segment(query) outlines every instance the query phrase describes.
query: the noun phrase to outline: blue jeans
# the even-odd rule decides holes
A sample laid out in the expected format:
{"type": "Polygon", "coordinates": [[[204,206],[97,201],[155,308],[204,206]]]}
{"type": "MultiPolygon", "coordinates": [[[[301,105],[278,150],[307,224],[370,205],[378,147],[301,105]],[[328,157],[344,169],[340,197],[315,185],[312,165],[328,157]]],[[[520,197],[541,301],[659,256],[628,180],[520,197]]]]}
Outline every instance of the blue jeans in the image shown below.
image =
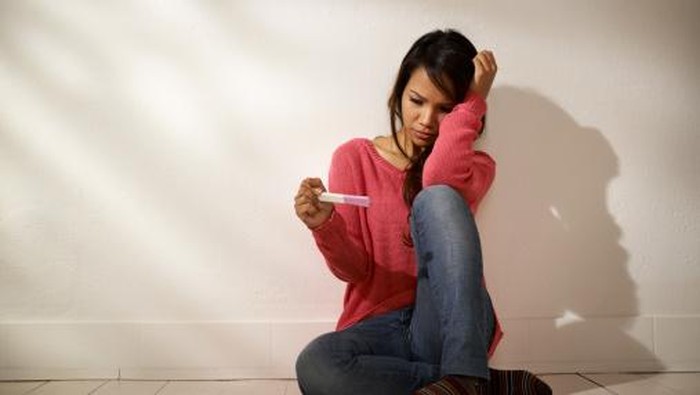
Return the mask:
{"type": "Polygon", "coordinates": [[[304,395],[381,394],[408,394],[446,375],[464,375],[489,379],[487,351],[493,334],[495,320],[491,300],[484,286],[480,241],[473,215],[459,193],[447,186],[432,186],[422,190],[415,199],[411,212],[411,232],[417,257],[418,279],[415,305],[366,319],[344,330],[325,334],[312,341],[299,355],[296,365],[299,387],[304,395]]]}

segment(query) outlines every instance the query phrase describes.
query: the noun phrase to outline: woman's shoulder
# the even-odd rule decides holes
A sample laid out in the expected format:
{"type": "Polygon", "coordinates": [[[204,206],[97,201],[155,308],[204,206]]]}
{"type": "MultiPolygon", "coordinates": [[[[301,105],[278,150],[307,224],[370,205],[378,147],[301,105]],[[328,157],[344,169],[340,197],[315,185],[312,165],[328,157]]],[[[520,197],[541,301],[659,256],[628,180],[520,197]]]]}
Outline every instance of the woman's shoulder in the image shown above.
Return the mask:
{"type": "Polygon", "coordinates": [[[361,137],[357,137],[346,141],[341,144],[337,147],[336,151],[344,150],[353,151],[362,150],[366,150],[367,146],[371,144],[371,140],[361,137]]]}
{"type": "Polygon", "coordinates": [[[369,151],[371,147],[372,143],[370,139],[364,138],[353,138],[341,144],[335,149],[334,156],[348,156],[356,158],[366,155],[369,151]]]}

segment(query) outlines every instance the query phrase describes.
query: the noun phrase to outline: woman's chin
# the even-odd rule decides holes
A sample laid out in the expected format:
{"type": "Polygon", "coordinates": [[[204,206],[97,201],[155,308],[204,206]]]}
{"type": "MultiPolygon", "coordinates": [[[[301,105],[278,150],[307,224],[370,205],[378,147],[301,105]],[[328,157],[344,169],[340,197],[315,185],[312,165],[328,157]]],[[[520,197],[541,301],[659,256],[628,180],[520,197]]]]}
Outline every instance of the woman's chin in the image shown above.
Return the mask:
{"type": "Polygon", "coordinates": [[[412,141],[413,146],[422,150],[423,149],[427,147],[432,145],[434,143],[434,139],[428,140],[426,140],[418,138],[414,138],[410,141],[412,141]]]}

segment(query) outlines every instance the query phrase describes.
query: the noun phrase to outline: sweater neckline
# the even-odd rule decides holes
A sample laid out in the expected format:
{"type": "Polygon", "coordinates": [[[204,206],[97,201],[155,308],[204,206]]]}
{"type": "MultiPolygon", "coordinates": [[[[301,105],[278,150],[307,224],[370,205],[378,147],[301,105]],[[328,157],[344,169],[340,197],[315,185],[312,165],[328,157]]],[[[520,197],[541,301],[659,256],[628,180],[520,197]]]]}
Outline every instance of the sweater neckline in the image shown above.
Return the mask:
{"type": "Polygon", "coordinates": [[[376,147],[371,139],[365,138],[363,141],[367,147],[368,151],[375,161],[385,168],[391,172],[401,176],[405,175],[406,171],[398,168],[391,163],[383,157],[381,155],[378,151],[376,147]]]}

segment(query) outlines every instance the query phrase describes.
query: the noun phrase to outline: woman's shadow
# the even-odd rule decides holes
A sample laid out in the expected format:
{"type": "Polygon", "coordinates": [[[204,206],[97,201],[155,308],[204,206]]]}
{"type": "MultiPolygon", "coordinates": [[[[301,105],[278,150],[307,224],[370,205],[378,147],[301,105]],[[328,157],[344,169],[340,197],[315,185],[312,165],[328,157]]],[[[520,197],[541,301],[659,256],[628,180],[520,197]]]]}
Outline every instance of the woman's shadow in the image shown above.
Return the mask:
{"type": "MultiPolygon", "coordinates": [[[[580,126],[564,109],[536,92],[507,86],[494,89],[490,95],[486,134],[479,144],[497,160],[497,176],[490,195],[484,202],[480,215],[487,279],[499,314],[507,321],[524,323],[514,337],[512,347],[507,347],[505,360],[531,362],[533,367],[557,366],[562,371],[659,371],[664,367],[651,350],[651,321],[639,321],[636,286],[628,271],[628,254],[620,243],[622,231],[609,210],[610,206],[620,207],[621,202],[611,203],[609,193],[613,179],[620,175],[617,155],[601,132],[593,128],[580,126]]],[[[508,327],[505,321],[506,341],[508,337],[508,327]]]]}

